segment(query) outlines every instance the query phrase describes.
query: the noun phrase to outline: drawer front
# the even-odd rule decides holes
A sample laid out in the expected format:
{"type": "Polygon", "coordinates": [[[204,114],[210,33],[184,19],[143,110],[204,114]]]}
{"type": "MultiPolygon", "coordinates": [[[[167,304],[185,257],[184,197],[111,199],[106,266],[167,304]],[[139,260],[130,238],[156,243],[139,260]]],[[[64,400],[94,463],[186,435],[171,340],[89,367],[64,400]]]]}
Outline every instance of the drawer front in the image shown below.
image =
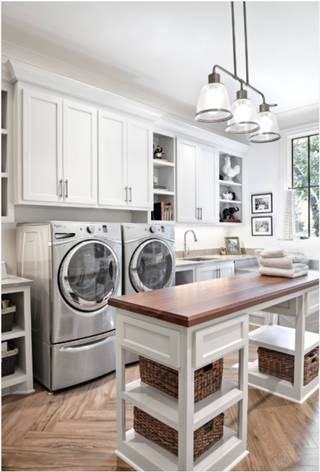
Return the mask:
{"type": "Polygon", "coordinates": [[[194,367],[199,368],[222,357],[243,347],[248,340],[248,314],[223,323],[214,325],[208,328],[197,331],[194,334],[194,367]]]}
{"type": "Polygon", "coordinates": [[[307,293],[306,302],[307,300],[306,315],[308,315],[313,314],[319,310],[319,289],[315,289],[307,293]]]}
{"type": "Polygon", "coordinates": [[[173,329],[171,329],[152,323],[145,322],[122,314],[118,310],[116,317],[116,330],[117,342],[125,348],[142,355],[155,361],[176,368],[180,368],[180,332],[173,329]]]}

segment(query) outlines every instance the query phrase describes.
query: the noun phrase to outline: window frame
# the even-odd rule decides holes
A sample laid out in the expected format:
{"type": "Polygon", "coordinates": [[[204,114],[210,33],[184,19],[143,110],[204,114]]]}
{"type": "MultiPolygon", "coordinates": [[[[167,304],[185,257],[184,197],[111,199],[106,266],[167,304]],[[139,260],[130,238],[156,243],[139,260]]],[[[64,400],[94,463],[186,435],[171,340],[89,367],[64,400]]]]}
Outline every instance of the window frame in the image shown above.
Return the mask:
{"type": "Polygon", "coordinates": [[[319,136],[319,131],[310,135],[310,134],[303,136],[295,137],[291,139],[291,187],[287,187],[292,190],[301,189],[308,189],[308,238],[316,239],[317,237],[311,236],[311,229],[310,222],[311,224],[310,211],[310,188],[319,188],[319,185],[311,185],[310,182],[311,177],[310,166],[310,138],[315,136],[319,136]],[[298,139],[305,139],[306,137],[308,140],[308,186],[299,186],[295,187],[294,184],[294,141],[298,139]]]}

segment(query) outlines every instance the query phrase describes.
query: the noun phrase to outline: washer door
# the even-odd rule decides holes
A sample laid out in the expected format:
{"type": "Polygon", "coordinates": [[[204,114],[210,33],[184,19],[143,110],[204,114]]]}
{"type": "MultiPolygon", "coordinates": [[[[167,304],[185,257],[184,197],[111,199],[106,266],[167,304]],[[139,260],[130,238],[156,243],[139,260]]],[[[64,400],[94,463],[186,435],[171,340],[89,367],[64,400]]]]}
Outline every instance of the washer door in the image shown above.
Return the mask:
{"type": "Polygon", "coordinates": [[[116,291],[118,287],[120,278],[120,271],[118,259],[114,251],[106,244],[102,242],[92,241],[86,241],[76,246],[67,254],[60,267],[59,276],[59,283],[60,289],[66,301],[72,306],[80,310],[88,312],[98,310],[107,304],[109,299],[116,291]]]}
{"type": "Polygon", "coordinates": [[[131,260],[129,270],[130,278],[133,286],[137,292],[147,291],[169,287],[172,281],[174,273],[174,261],[172,253],[169,247],[164,241],[157,239],[150,239],[138,247],[131,260]]]}

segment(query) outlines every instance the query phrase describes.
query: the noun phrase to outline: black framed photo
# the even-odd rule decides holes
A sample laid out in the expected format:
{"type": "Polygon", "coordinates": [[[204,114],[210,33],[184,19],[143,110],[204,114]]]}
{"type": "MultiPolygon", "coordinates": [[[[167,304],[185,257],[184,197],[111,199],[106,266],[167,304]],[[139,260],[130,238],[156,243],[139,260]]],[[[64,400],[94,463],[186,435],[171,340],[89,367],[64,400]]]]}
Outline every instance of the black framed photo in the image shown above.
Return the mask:
{"type": "Polygon", "coordinates": [[[272,216],[262,216],[260,217],[252,217],[252,236],[271,236],[273,235],[273,231],[272,216]]]}
{"type": "Polygon", "coordinates": [[[267,213],[272,213],[273,210],[272,205],[272,193],[268,193],[266,194],[252,195],[252,202],[251,200],[252,208],[252,214],[267,213]]]}
{"type": "Polygon", "coordinates": [[[241,250],[239,237],[235,237],[231,236],[232,237],[226,237],[224,238],[225,240],[226,254],[229,255],[241,255],[241,250]]]}

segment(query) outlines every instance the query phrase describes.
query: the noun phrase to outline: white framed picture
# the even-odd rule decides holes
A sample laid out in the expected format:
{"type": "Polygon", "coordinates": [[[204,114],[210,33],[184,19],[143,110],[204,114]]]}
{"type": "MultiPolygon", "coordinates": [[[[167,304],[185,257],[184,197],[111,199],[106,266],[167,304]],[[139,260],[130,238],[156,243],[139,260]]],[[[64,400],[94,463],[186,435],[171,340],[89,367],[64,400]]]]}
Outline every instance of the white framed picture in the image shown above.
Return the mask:
{"type": "Polygon", "coordinates": [[[263,213],[272,213],[272,193],[268,193],[266,194],[252,195],[252,214],[263,213]]]}
{"type": "Polygon", "coordinates": [[[260,217],[252,217],[252,236],[272,236],[273,234],[272,217],[270,216],[262,216],[260,217]]]}

